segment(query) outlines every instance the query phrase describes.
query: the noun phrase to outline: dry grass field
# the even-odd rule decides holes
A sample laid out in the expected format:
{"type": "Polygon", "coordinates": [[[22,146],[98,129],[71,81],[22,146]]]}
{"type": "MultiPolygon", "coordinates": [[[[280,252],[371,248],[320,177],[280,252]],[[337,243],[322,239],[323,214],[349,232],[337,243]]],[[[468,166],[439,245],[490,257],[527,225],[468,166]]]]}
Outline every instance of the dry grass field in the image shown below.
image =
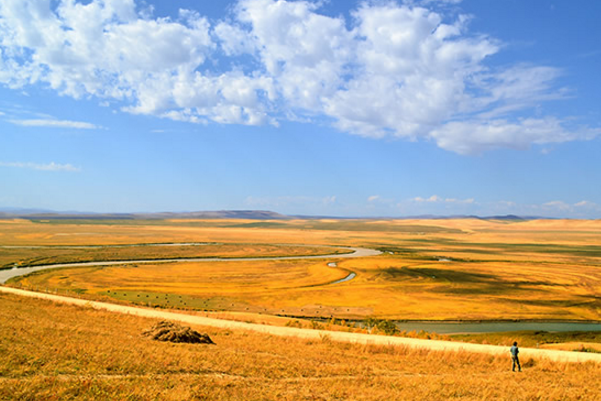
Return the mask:
{"type": "Polygon", "coordinates": [[[16,280],[11,284],[75,292],[85,297],[175,308],[263,313],[302,317],[335,317],[345,319],[383,318],[387,319],[446,320],[601,320],[601,222],[564,220],[510,221],[461,220],[294,220],[272,221],[230,220],[115,221],[93,220],[3,221],[0,227],[1,263],[8,266],[16,262],[26,265],[61,261],[155,259],[196,256],[223,257],[323,254],[342,251],[331,246],[360,246],[383,250],[383,255],[356,259],[333,259],[127,264],[117,266],[69,268],[42,272],[16,280]],[[357,275],[352,281],[331,284],[351,272],[357,275]],[[199,246],[167,246],[174,243],[207,243],[199,246]],[[36,246],[44,248],[21,248],[25,246],[36,246]]]}
{"type": "MultiPolygon", "coordinates": [[[[274,221],[227,220],[117,221],[95,220],[0,220],[0,266],[6,267],[89,261],[125,261],[114,266],[82,266],[47,270],[11,280],[8,285],[50,290],[90,299],[189,310],[193,313],[265,324],[347,330],[346,326],[323,323],[329,319],[354,319],[481,320],[512,319],[601,321],[601,221],[491,221],[463,220],[296,220],[274,221]],[[382,251],[382,255],[349,259],[334,258],[271,260],[266,257],[334,254],[346,251],[337,246],[367,247],[382,251]],[[189,258],[266,258],[262,260],[160,262],[164,259],[189,258]],[[352,272],[353,280],[335,283],[352,272]],[[322,318],[322,324],[300,318],[322,318]],[[154,260],[149,263],[134,263],[127,260],[154,260]]],[[[591,363],[569,364],[523,358],[524,373],[511,373],[509,358],[479,354],[439,352],[399,347],[335,343],[326,336],[319,341],[277,337],[245,331],[192,327],[210,335],[216,345],[157,343],[141,335],[155,320],[0,294],[0,400],[130,399],[293,400],[366,400],[389,399],[442,400],[452,399],[593,400],[601,393],[601,365],[591,363]]],[[[454,340],[508,345],[516,339],[522,345],[594,352],[601,342],[598,333],[520,333],[452,335],[454,340]]]]}
{"type": "Polygon", "coordinates": [[[354,345],[329,341],[327,337],[317,341],[275,337],[250,332],[198,327],[192,328],[208,333],[216,345],[156,343],[141,334],[155,324],[154,320],[53,303],[0,293],[0,398],[4,400],[152,400],[233,400],[379,400],[383,399],[440,400],[456,399],[467,400],[594,400],[601,392],[601,364],[575,364],[523,359],[523,373],[511,373],[509,358],[465,353],[444,353],[399,347],[354,345]]]}

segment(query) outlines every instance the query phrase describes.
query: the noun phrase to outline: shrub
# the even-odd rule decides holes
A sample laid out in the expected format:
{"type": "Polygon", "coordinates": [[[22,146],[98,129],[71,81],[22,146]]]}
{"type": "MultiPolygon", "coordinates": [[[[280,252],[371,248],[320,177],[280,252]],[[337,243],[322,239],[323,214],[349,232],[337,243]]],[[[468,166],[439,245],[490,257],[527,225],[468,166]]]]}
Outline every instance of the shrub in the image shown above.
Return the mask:
{"type": "Polygon", "coordinates": [[[400,333],[400,332],[396,325],[392,321],[372,318],[369,318],[364,321],[364,325],[369,329],[373,329],[375,328],[378,332],[382,332],[387,335],[394,335],[400,333]]]}

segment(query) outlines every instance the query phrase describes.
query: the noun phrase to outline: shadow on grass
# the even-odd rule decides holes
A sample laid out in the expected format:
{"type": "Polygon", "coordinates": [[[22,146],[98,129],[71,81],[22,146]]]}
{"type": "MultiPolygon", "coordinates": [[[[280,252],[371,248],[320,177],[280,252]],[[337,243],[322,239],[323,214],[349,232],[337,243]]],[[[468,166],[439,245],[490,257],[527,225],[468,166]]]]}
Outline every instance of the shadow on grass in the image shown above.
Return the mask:
{"type": "Polygon", "coordinates": [[[399,267],[389,267],[382,270],[384,277],[389,280],[424,279],[439,281],[443,281],[455,283],[486,283],[494,280],[498,280],[497,276],[489,274],[468,272],[456,270],[432,268],[421,268],[399,267]]]}
{"type": "Polygon", "coordinates": [[[544,286],[566,286],[566,285],[543,281],[535,281],[505,280],[494,274],[479,273],[448,269],[433,268],[389,267],[382,270],[380,276],[386,280],[393,281],[422,280],[429,283],[451,284],[430,289],[432,292],[452,294],[487,294],[491,295],[498,294],[505,294],[526,291],[546,291],[535,287],[544,286]]]}
{"type": "Polygon", "coordinates": [[[504,301],[526,305],[551,307],[560,308],[575,307],[587,305],[592,308],[601,308],[601,297],[597,296],[580,296],[570,299],[504,299],[504,301]]]}

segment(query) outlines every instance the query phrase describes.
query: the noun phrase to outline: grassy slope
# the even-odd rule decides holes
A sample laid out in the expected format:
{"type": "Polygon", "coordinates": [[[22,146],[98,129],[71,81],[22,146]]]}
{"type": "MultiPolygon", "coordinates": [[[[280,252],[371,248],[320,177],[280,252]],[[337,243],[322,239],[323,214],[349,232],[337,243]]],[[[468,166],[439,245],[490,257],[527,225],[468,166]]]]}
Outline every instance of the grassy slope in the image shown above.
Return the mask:
{"type": "Polygon", "coordinates": [[[217,346],[155,343],[142,337],[140,332],[154,324],[152,320],[4,295],[0,296],[0,399],[141,399],[187,400],[192,399],[279,399],[359,399],[458,399],[469,400],[492,399],[557,399],[592,399],[601,392],[601,366],[592,364],[556,364],[523,360],[524,372],[520,374],[510,372],[507,358],[467,354],[440,353],[389,347],[363,346],[333,343],[326,339],[311,342],[297,339],[272,337],[248,332],[197,328],[210,334],[217,346]]]}

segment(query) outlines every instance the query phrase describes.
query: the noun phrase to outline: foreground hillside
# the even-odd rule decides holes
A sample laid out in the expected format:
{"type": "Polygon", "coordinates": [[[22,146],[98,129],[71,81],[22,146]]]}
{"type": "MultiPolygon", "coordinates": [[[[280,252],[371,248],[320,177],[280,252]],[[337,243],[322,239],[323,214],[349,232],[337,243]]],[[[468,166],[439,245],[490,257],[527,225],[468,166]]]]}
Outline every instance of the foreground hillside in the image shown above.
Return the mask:
{"type": "Polygon", "coordinates": [[[170,399],[174,400],[201,399],[357,399],[361,400],[380,399],[535,399],[594,399],[601,391],[601,365],[575,364],[523,360],[524,373],[511,373],[507,358],[471,354],[441,353],[390,347],[354,345],[330,342],[327,337],[317,341],[273,337],[249,332],[195,327],[211,336],[217,345],[193,345],[158,343],[143,337],[141,332],[154,324],[152,320],[0,294],[0,399],[170,399]]]}

